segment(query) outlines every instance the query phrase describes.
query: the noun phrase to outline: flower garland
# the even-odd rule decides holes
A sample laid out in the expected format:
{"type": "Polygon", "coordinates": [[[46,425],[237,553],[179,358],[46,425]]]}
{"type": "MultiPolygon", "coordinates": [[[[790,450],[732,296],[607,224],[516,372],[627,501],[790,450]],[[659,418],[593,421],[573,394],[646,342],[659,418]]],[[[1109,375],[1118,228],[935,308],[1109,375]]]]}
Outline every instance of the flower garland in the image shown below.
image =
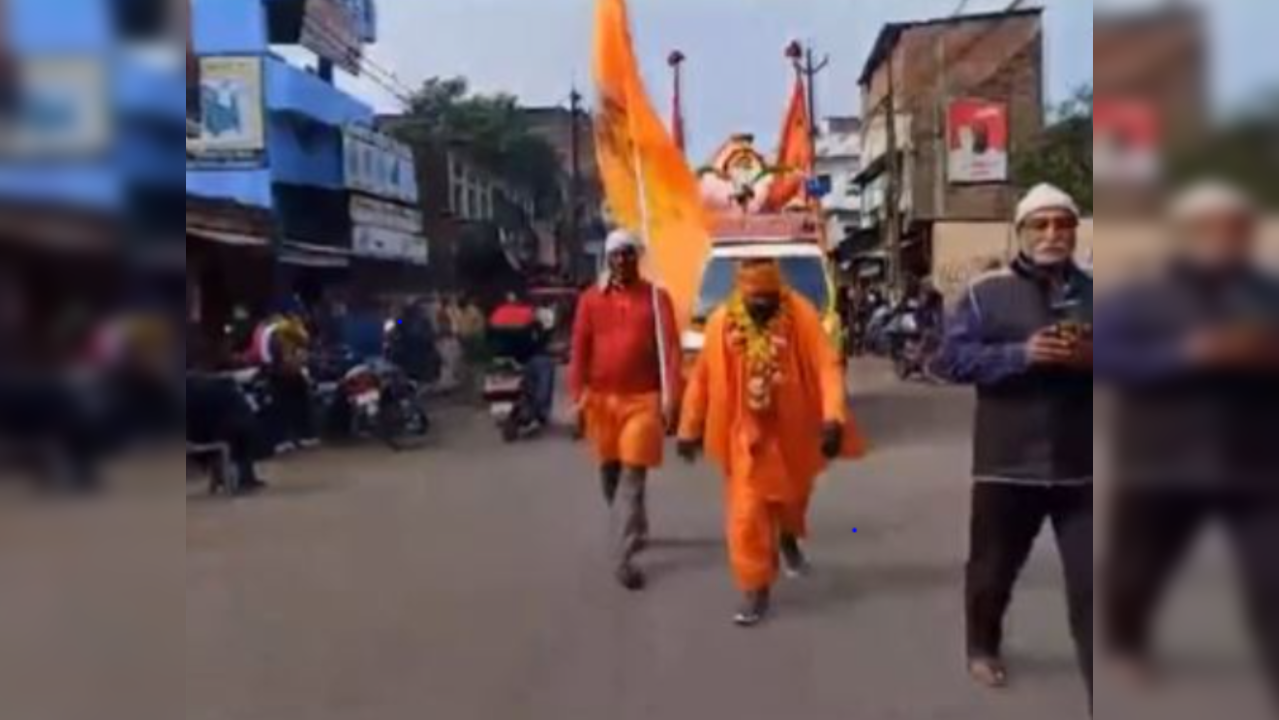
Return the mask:
{"type": "Polygon", "coordinates": [[[747,372],[747,404],[754,413],[764,413],[773,407],[776,387],[783,381],[781,362],[782,352],[787,343],[791,321],[788,298],[783,294],[778,311],[767,323],[761,326],[752,318],[740,293],[735,293],[730,299],[728,305],[728,339],[734,348],[744,353],[747,372]]]}

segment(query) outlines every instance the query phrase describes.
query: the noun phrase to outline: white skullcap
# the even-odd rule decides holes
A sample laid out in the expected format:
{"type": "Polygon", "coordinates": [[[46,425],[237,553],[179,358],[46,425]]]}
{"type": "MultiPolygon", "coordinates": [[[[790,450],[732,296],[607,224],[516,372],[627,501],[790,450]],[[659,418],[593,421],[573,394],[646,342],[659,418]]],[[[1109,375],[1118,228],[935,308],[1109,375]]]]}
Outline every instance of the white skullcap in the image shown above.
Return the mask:
{"type": "Polygon", "coordinates": [[[1237,187],[1222,181],[1211,180],[1197,183],[1181,193],[1175,198],[1171,207],[1172,218],[1178,222],[1187,222],[1213,215],[1251,215],[1256,209],[1248,196],[1237,187]]]}
{"type": "Polygon", "coordinates": [[[642,243],[639,237],[635,234],[625,229],[619,229],[612,232],[608,237],[606,241],[605,250],[606,255],[611,255],[622,250],[631,249],[638,251],[642,251],[642,243]]]}
{"type": "Polygon", "coordinates": [[[1079,207],[1071,196],[1051,184],[1043,183],[1030,190],[1017,206],[1016,213],[1016,223],[1019,227],[1033,214],[1047,210],[1064,210],[1078,217],[1080,213],[1079,207]]]}

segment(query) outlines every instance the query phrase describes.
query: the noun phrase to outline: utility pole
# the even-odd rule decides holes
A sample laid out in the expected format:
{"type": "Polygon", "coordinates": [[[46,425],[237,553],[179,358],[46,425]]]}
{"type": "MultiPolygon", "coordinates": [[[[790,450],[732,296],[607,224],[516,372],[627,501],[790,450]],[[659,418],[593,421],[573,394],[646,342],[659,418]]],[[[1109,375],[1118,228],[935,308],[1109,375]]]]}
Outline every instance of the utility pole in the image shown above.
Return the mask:
{"type": "Polygon", "coordinates": [[[571,280],[576,281],[578,255],[581,247],[581,172],[580,125],[582,96],[574,86],[570,94],[570,176],[569,193],[568,246],[565,253],[568,259],[566,269],[571,275],[571,280]]]}
{"type": "Polygon", "coordinates": [[[683,65],[687,58],[680,50],[674,50],[668,58],[668,65],[672,68],[673,84],[671,130],[674,139],[681,152],[685,152],[687,139],[686,134],[685,117],[683,107],[683,65]]]}
{"type": "Polygon", "coordinates": [[[894,289],[900,290],[904,283],[904,254],[902,244],[902,220],[900,210],[900,201],[901,165],[898,151],[895,64],[895,52],[890,52],[887,59],[886,131],[888,160],[888,175],[886,184],[885,201],[887,208],[887,219],[886,228],[892,260],[892,270],[891,275],[894,289]]]}
{"type": "Polygon", "coordinates": [[[797,74],[805,89],[809,122],[809,132],[812,155],[816,159],[817,151],[816,145],[820,132],[817,116],[817,94],[815,81],[818,75],[828,68],[831,57],[825,56],[818,62],[813,46],[804,46],[799,40],[794,40],[787,47],[786,56],[791,60],[797,74]]]}

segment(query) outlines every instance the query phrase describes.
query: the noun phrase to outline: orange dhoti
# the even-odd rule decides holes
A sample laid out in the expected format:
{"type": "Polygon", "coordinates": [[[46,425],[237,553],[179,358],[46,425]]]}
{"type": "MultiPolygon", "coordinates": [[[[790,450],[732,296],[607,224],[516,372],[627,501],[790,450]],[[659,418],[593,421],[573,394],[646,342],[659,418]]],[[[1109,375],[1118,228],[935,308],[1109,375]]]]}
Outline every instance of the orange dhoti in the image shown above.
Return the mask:
{"type": "Polygon", "coordinates": [[[813,478],[790,477],[777,438],[770,438],[752,450],[741,446],[726,480],[727,539],[731,566],[735,581],[743,592],[761,591],[773,585],[778,575],[779,539],[783,534],[802,539],[807,536],[807,513],[813,487],[813,478]]]}
{"type": "Polygon", "coordinates": [[[591,394],[585,399],[584,410],[587,436],[594,446],[601,464],[619,464],[634,468],[653,469],[662,465],[665,436],[665,430],[660,393],[628,394],[591,394]]]}

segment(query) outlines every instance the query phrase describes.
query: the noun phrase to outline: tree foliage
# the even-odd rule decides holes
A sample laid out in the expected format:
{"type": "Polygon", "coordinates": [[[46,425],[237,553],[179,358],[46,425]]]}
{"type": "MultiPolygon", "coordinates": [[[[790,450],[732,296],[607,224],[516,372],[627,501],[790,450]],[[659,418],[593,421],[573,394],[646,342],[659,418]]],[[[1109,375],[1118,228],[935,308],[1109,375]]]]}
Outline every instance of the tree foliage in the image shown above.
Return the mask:
{"type": "Polygon", "coordinates": [[[1093,88],[1082,87],[1068,100],[1049,112],[1049,124],[1037,141],[1015,153],[1013,160],[1014,179],[1021,188],[1028,188],[1044,181],[1058,186],[1075,198],[1086,213],[1091,213],[1093,206],[1093,88]]]}
{"type": "Polygon", "coordinates": [[[1274,181],[1279,170],[1279,94],[1273,94],[1210,131],[1202,141],[1178,154],[1174,159],[1170,178],[1178,185],[1209,177],[1236,183],[1271,209],[1279,208],[1279,183],[1274,181]]]}
{"type": "Polygon", "coordinates": [[[405,141],[465,145],[474,160],[496,175],[531,191],[537,202],[539,215],[546,216],[560,210],[563,168],[555,149],[541,137],[533,133],[516,96],[502,93],[488,95],[472,92],[466,78],[429,78],[410,98],[409,113],[416,121],[401,133],[405,141]]]}

